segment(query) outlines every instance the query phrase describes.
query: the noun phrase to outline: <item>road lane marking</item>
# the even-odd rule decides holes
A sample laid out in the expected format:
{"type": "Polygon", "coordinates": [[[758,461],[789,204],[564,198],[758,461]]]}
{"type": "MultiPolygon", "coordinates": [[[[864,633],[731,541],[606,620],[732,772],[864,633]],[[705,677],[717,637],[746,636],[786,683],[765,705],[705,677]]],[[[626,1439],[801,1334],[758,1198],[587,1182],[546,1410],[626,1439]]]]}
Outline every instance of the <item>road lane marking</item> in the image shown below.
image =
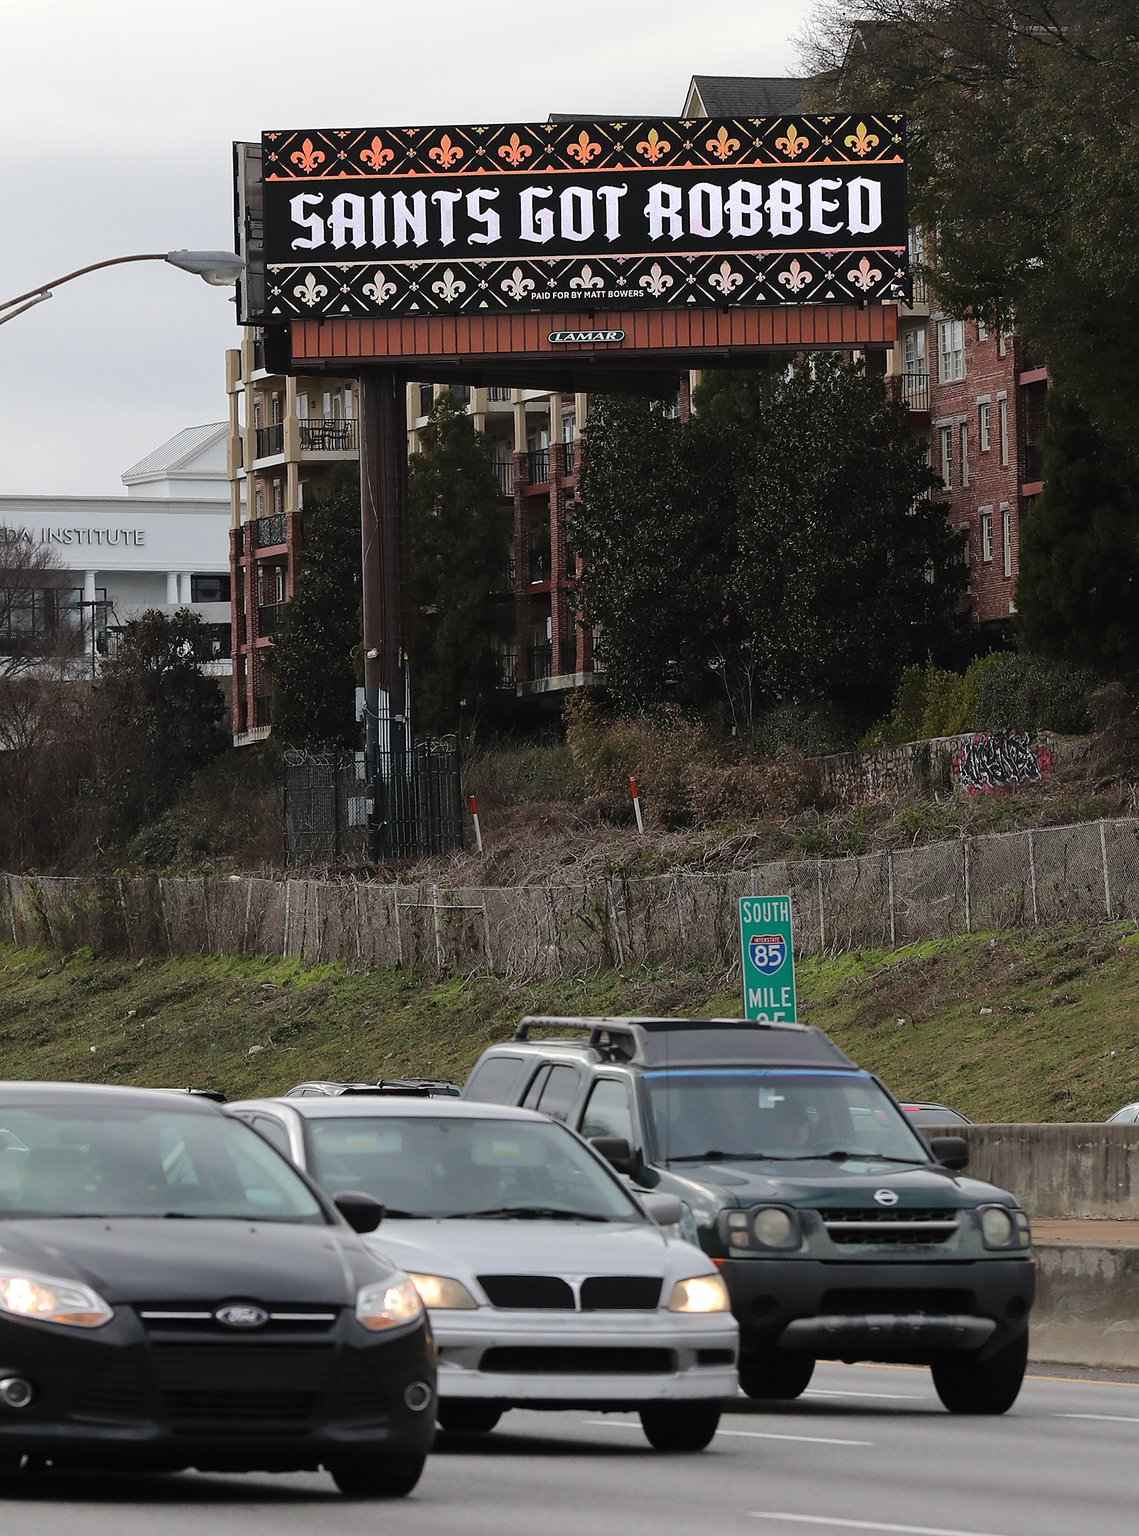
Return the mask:
{"type": "Polygon", "coordinates": [[[871,1392],[831,1389],[815,1388],[806,1390],[803,1395],[810,1396],[840,1397],[897,1400],[911,1400],[918,1401],[923,1400],[919,1394],[910,1394],[871,1392]]]}
{"type": "Polygon", "coordinates": [[[1089,1420],[1116,1422],[1128,1422],[1139,1423],[1139,1416],[1133,1415],[1120,1415],[1089,1413],[1056,1413],[1052,1416],[1066,1419],[1089,1420]]]}
{"type": "MultiPolygon", "coordinates": [[[[789,1441],[818,1444],[869,1447],[873,1446],[875,1442],[860,1440],[779,1433],[725,1429],[718,1429],[717,1435],[781,1441],[789,1441]]],[[[640,1430],[640,1424],[622,1421],[598,1420],[596,1421],[582,1421],[583,1424],[594,1427],[640,1430]]]]}
{"type": "Polygon", "coordinates": [[[753,1518],[768,1520],[777,1520],[879,1532],[899,1533],[903,1536],[988,1536],[988,1534],[962,1530],[957,1528],[938,1528],[857,1520],[846,1518],[817,1516],[784,1512],[748,1511],[748,1515],[753,1518]]]}

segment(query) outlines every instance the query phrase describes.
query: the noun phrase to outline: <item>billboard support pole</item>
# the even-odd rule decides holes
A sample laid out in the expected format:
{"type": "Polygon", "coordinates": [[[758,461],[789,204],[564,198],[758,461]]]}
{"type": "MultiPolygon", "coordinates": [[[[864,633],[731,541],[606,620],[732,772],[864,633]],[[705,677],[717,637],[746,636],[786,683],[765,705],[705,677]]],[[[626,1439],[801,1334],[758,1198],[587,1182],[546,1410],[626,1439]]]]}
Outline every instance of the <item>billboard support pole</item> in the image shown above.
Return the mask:
{"type": "Polygon", "coordinates": [[[412,740],[408,655],[409,617],[406,497],[406,395],[403,377],[390,367],[364,370],[359,378],[362,584],[365,720],[365,771],[369,802],[369,855],[374,861],[403,851],[410,838],[414,842],[414,811],[411,802],[410,752],[412,740]]]}

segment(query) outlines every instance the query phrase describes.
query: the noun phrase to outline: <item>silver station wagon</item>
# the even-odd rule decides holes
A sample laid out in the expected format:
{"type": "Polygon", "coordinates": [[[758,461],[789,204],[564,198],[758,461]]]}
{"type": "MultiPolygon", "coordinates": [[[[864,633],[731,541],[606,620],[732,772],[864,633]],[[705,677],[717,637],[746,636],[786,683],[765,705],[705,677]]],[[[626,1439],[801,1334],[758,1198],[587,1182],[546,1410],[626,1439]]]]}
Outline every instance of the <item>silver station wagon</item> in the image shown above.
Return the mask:
{"type": "Polygon", "coordinates": [[[536,1112],[468,1101],[338,1097],[253,1100],[227,1106],[336,1196],[359,1191],[383,1202],[386,1216],[368,1246],[409,1273],[429,1311],[439,1355],[439,1425],[458,1434],[490,1431],[509,1407],[638,1411],[646,1437],[658,1450],[697,1451],[707,1446],[716,1431],[723,1399],[736,1396],[737,1329],[724,1281],[707,1255],[664,1229],[682,1215],[678,1202],[667,1196],[635,1196],[578,1134],[536,1112]]]}

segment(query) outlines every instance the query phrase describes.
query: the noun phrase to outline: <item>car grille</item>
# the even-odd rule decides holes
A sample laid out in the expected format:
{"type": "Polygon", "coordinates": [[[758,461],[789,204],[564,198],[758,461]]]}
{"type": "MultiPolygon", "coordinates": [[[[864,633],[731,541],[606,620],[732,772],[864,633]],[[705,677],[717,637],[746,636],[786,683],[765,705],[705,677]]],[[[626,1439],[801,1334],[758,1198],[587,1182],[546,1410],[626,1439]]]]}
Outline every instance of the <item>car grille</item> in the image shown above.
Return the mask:
{"type": "Polygon", "coordinates": [[[151,1420],[154,1415],[154,1405],[138,1362],[133,1359],[121,1358],[113,1362],[84,1385],[73,1401],[70,1412],[71,1419],[85,1422],[130,1423],[151,1420]]]}
{"type": "Polygon", "coordinates": [[[626,1347],[607,1348],[597,1347],[500,1347],[489,1348],[482,1356],[480,1367],[483,1372],[530,1375],[551,1373],[588,1375],[611,1374],[665,1374],[676,1369],[673,1352],[663,1349],[626,1347]]]}
{"type": "Polygon", "coordinates": [[[309,1424],[330,1387],[335,1351],[328,1345],[285,1347],[252,1343],[246,1339],[241,1347],[155,1345],[151,1352],[156,1381],[171,1428],[185,1434],[208,1434],[236,1423],[261,1435],[290,1434],[309,1424]]]}
{"type": "MultiPolygon", "coordinates": [[[[217,1321],[212,1305],[168,1304],[139,1304],[136,1310],[144,1327],[150,1335],[191,1335],[209,1341],[243,1339],[248,1340],[250,1332],[234,1330],[217,1321]]],[[[336,1308],[317,1308],[281,1307],[269,1309],[269,1320],[256,1331],[256,1338],[294,1336],[299,1333],[326,1334],[336,1325],[338,1312],[336,1308]]]]}
{"type": "Polygon", "coordinates": [[[835,1244],[889,1244],[928,1245],[948,1242],[958,1230],[959,1216],[956,1211],[941,1209],[889,1209],[874,1207],[865,1209],[823,1209],[819,1213],[829,1237],[835,1244]]]}
{"type": "Polygon", "coordinates": [[[585,1278],[581,1283],[578,1297],[570,1284],[560,1277],[537,1275],[479,1275],[479,1283],[495,1308],[598,1311],[607,1310],[655,1310],[660,1302],[661,1282],[657,1277],[631,1276],[598,1276],[585,1278]]]}

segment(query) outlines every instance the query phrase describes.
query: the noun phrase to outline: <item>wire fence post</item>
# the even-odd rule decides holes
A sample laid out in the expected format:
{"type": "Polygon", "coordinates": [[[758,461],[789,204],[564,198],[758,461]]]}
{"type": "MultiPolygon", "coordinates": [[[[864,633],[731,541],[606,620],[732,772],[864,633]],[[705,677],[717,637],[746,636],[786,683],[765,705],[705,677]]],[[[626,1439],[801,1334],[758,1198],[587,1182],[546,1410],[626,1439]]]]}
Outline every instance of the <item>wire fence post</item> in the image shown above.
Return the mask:
{"type": "Polygon", "coordinates": [[[404,958],[400,912],[400,905],[398,897],[398,887],[393,887],[393,912],[397,951],[397,966],[403,966],[404,958]]]}
{"type": "Polygon", "coordinates": [[[893,852],[889,849],[886,856],[887,860],[888,901],[890,943],[893,948],[896,943],[896,919],[893,852]]]}
{"type": "Polygon", "coordinates": [[[617,957],[619,966],[624,967],[624,953],[612,890],[612,882],[607,876],[606,885],[607,901],[612,924],[617,957]]]}
{"type": "Polygon", "coordinates": [[[442,973],[445,957],[442,936],[442,928],[438,895],[438,885],[432,885],[432,906],[436,961],[437,969],[442,973]]]}
{"type": "Polygon", "coordinates": [[[485,951],[488,975],[492,973],[494,968],[491,941],[490,921],[485,899],[482,906],[485,951]]]}
{"type": "Polygon", "coordinates": [[[967,836],[962,839],[963,857],[963,876],[965,927],[967,935],[972,933],[971,891],[970,884],[970,863],[969,840],[967,836]]]}
{"type": "Polygon", "coordinates": [[[1030,885],[1033,919],[1034,925],[1039,925],[1038,897],[1034,839],[1033,834],[1030,830],[1027,837],[1029,865],[1030,885]]]}
{"type": "Polygon", "coordinates": [[[817,890],[820,944],[820,953],[825,953],[826,944],[823,877],[821,857],[817,862],[817,890]]]}
{"type": "Polygon", "coordinates": [[[253,878],[247,878],[247,886],[242,939],[242,954],[247,956],[253,891],[253,878]]]}
{"type": "Polygon", "coordinates": [[[291,890],[292,882],[286,878],[285,885],[285,903],[282,950],[282,957],[287,957],[289,950],[291,911],[291,890]]]}
{"type": "Polygon", "coordinates": [[[1106,841],[1105,824],[1102,820],[1099,825],[1099,836],[1101,852],[1106,918],[1110,921],[1112,917],[1112,900],[1110,884],[1106,841]]]}

